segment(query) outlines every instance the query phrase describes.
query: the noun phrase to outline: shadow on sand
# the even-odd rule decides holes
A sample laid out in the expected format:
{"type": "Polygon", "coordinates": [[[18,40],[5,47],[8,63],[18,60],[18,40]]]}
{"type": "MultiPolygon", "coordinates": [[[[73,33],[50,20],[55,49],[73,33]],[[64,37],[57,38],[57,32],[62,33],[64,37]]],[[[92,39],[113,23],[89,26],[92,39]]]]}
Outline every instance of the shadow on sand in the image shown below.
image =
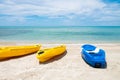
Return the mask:
{"type": "Polygon", "coordinates": [[[60,55],[58,55],[45,62],[40,63],[42,62],[39,62],[39,64],[47,64],[53,62],[62,58],[67,54],[67,51],[64,52],[60,55]]]}

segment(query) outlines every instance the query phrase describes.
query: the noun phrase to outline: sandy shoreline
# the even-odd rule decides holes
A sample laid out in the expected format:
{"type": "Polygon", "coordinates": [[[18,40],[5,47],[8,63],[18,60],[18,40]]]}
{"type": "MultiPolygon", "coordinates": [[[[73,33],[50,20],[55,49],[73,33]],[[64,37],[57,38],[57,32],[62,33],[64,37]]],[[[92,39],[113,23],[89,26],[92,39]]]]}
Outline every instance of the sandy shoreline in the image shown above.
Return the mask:
{"type": "MultiPolygon", "coordinates": [[[[67,48],[67,52],[66,54],[61,56],[62,57],[56,57],[48,62],[44,64],[39,64],[39,61],[36,59],[35,54],[33,54],[22,57],[11,59],[5,61],[1,61],[0,64],[0,80],[120,80],[120,60],[120,43],[113,43],[109,44],[108,43],[104,44],[94,44],[100,48],[104,49],[106,51],[106,55],[107,65],[108,65],[106,69],[99,69],[93,68],[86,64],[81,57],[80,52],[80,48],[82,44],[66,44],[67,48]]],[[[3,43],[1,41],[0,46],[20,45],[29,45],[30,43],[3,43]]],[[[46,48],[53,47],[58,45],[60,44],[42,44],[42,48],[46,48]]],[[[37,43],[32,43],[30,44],[35,44],[37,43]]]]}

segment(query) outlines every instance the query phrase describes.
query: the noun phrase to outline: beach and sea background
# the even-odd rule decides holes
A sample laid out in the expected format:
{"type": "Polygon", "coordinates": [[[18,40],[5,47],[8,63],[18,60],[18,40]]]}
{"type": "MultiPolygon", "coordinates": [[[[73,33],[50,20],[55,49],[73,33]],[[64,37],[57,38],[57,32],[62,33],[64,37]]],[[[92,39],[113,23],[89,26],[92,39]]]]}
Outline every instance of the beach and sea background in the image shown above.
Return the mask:
{"type": "Polygon", "coordinates": [[[64,55],[55,57],[46,63],[43,64],[38,61],[35,53],[30,55],[20,57],[16,58],[12,58],[8,60],[2,61],[0,61],[0,80],[120,80],[120,30],[120,26],[53,26],[55,27],[49,26],[45,26],[41,27],[37,26],[17,26],[19,27],[11,26],[0,26],[0,46],[8,46],[27,45],[40,44],[42,45],[41,49],[53,47],[57,46],[61,44],[65,44],[67,49],[67,53],[64,55]],[[94,68],[85,63],[84,61],[81,57],[81,46],[84,44],[92,44],[96,46],[105,50],[106,54],[107,68],[103,69],[94,68]]]}

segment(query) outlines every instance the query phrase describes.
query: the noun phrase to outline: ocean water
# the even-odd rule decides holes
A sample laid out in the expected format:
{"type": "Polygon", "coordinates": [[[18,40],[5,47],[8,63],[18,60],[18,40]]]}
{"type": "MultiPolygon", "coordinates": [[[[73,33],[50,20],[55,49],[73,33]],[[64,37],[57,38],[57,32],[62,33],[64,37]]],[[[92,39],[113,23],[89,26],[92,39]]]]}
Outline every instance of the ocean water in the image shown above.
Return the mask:
{"type": "Polygon", "coordinates": [[[31,27],[27,26],[28,27],[22,27],[18,26],[20,27],[8,26],[1,26],[0,29],[0,41],[13,41],[20,42],[18,41],[28,42],[32,42],[49,43],[120,43],[120,26],[63,26],[47,27],[48,26],[42,27],[35,26],[31,27]]]}

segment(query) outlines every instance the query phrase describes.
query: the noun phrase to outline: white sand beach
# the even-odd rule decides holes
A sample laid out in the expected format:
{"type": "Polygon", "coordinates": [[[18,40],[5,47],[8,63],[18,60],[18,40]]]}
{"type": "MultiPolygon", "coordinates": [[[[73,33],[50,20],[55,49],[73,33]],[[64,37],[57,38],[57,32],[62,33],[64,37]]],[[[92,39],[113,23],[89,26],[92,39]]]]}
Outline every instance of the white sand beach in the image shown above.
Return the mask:
{"type": "MultiPolygon", "coordinates": [[[[81,57],[80,51],[81,49],[79,48],[83,45],[81,44],[66,44],[67,48],[67,53],[63,55],[56,57],[45,63],[44,64],[40,63],[39,62],[36,57],[36,54],[33,54],[17,58],[7,60],[3,61],[0,61],[0,80],[120,80],[120,44],[95,44],[96,46],[105,50],[106,52],[107,68],[103,69],[100,69],[91,67],[87,64],[84,61],[81,57]]],[[[42,48],[46,48],[53,47],[58,45],[60,44],[42,44],[42,48]]],[[[6,43],[0,43],[0,46],[13,45],[19,45],[17,44],[11,43],[4,44],[6,43]]]]}

